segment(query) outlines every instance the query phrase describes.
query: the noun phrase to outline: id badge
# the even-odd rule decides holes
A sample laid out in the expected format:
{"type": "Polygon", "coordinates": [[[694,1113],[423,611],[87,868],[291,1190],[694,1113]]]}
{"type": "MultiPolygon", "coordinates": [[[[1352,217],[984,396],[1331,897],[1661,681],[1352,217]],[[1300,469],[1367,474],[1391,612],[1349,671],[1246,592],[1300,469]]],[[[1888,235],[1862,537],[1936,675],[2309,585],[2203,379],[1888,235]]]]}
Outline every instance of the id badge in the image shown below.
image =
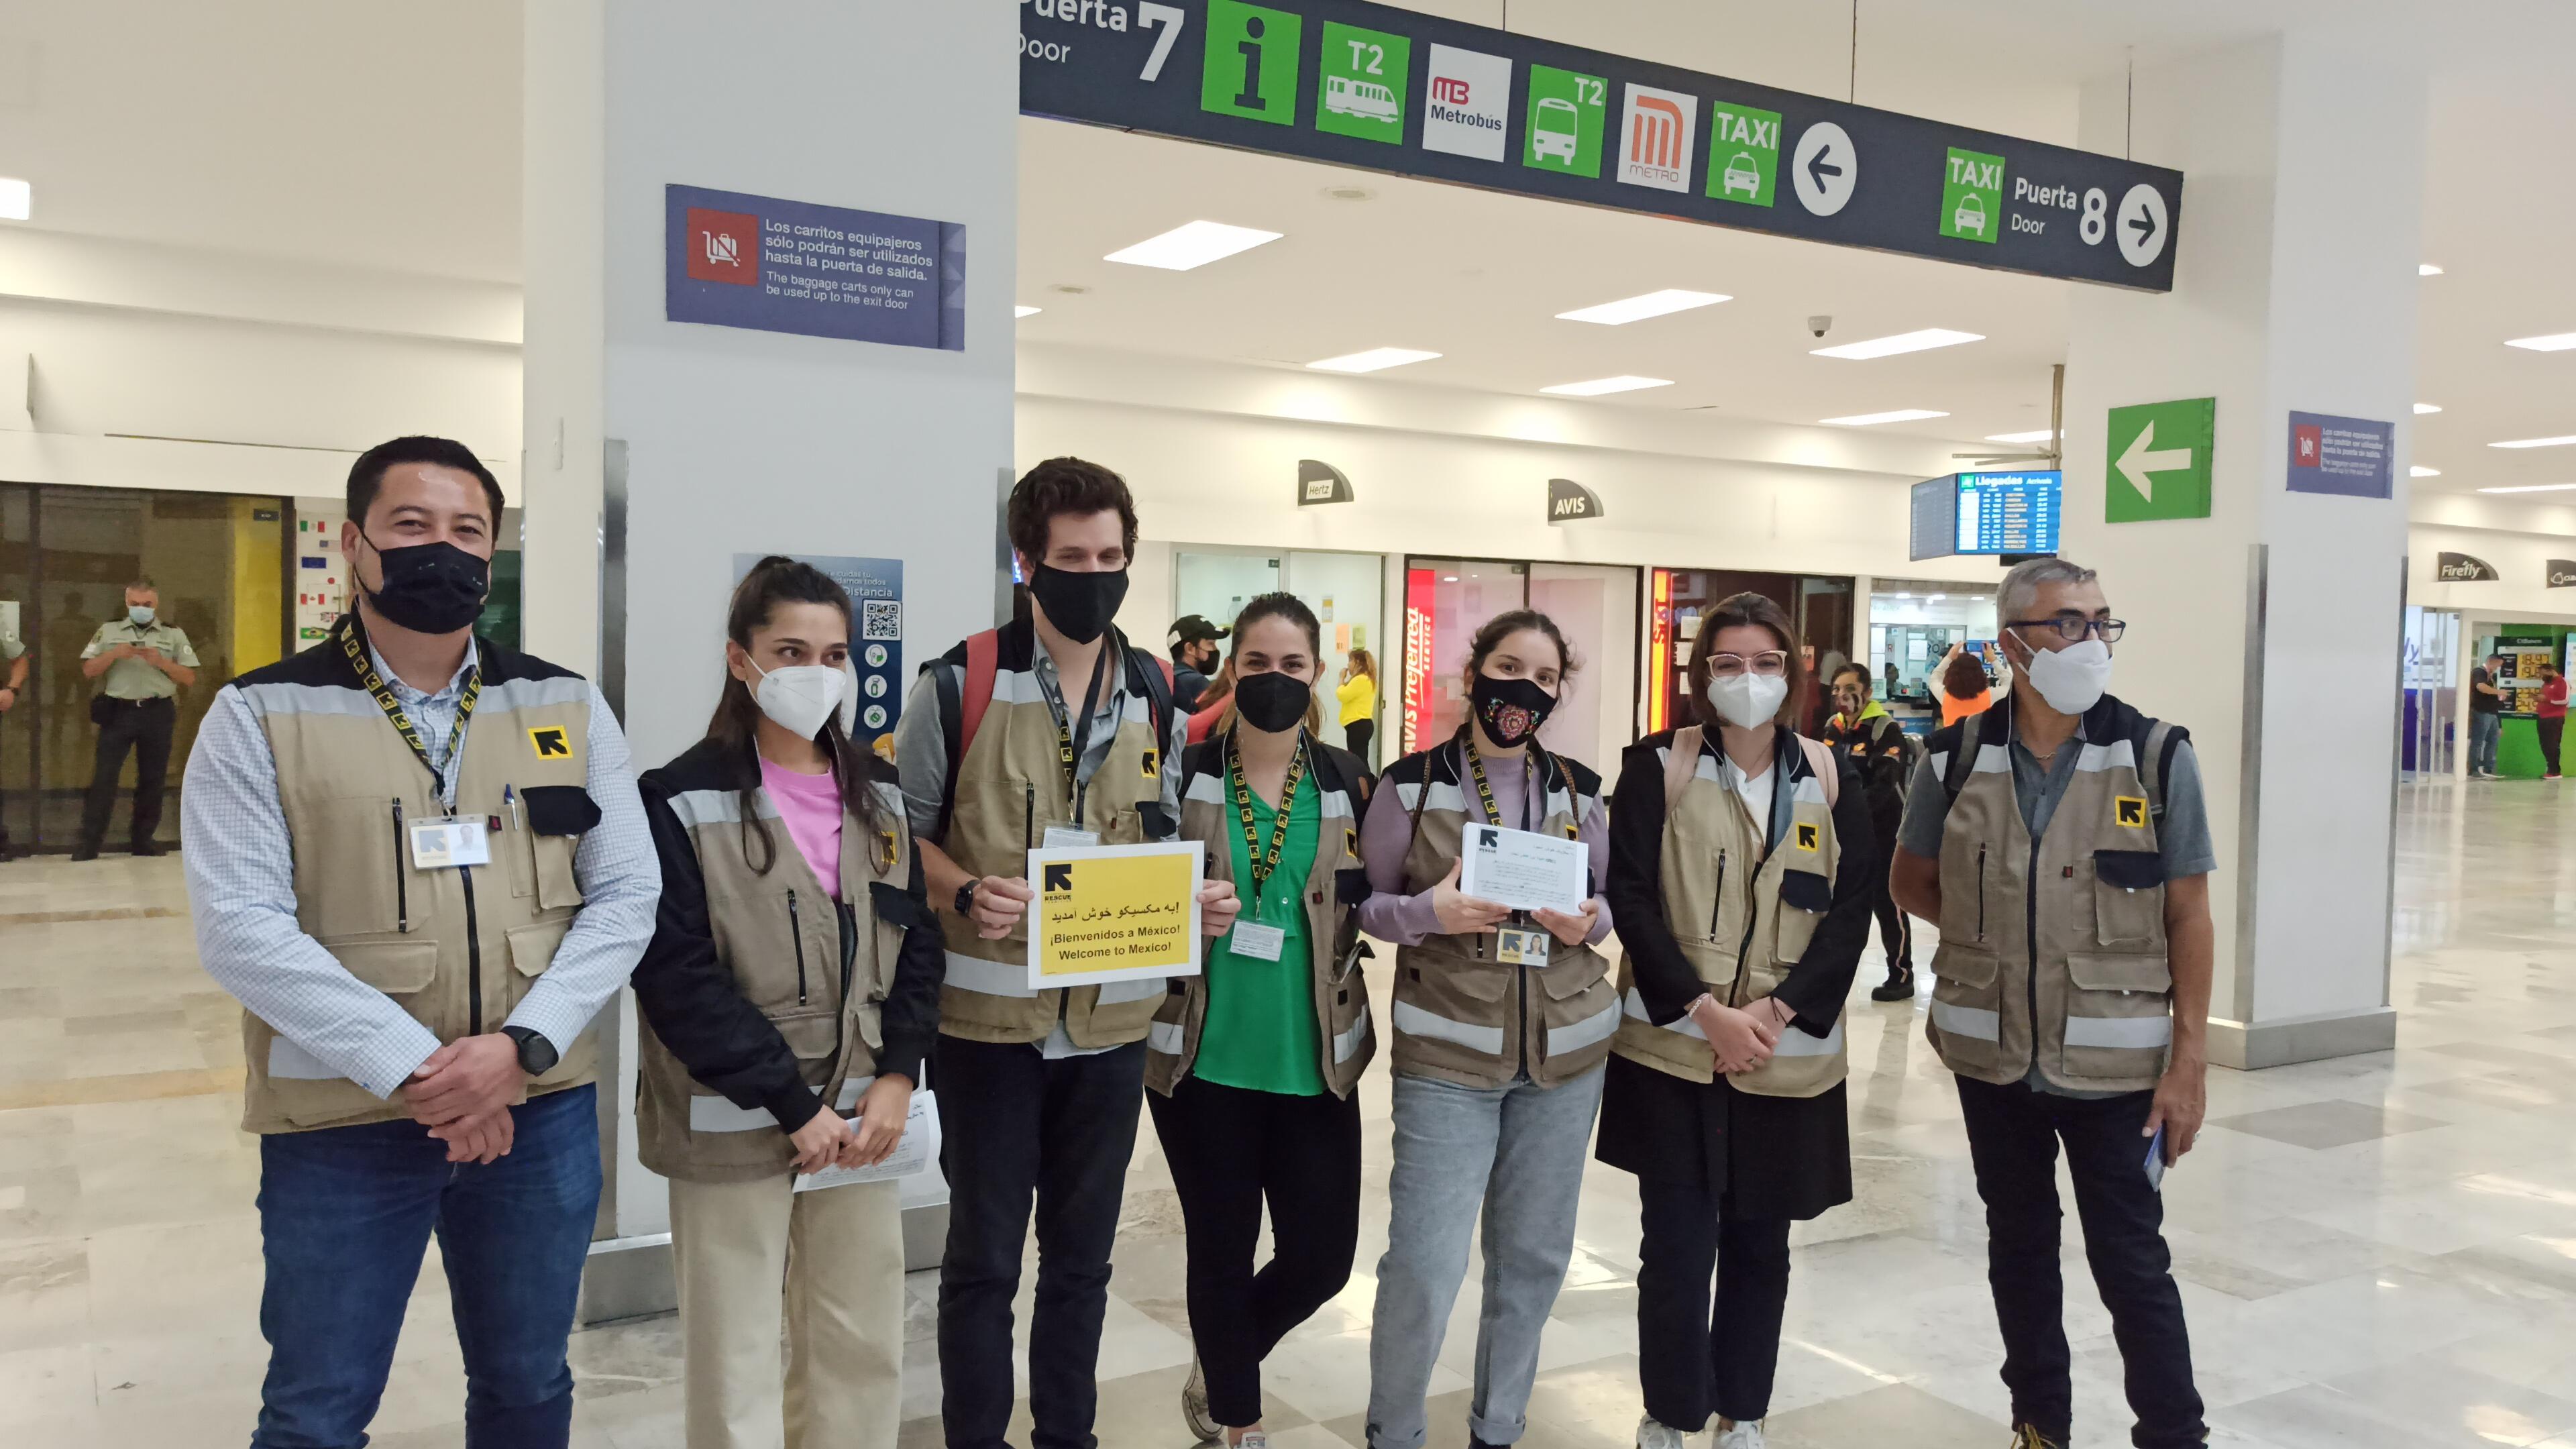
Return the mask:
{"type": "Polygon", "coordinates": [[[1065,825],[1049,825],[1045,830],[1042,839],[1042,849],[1072,848],[1088,848],[1100,846],[1101,838],[1098,832],[1065,825]]]}
{"type": "Polygon", "coordinates": [[[487,865],[491,862],[487,822],[483,818],[441,817],[411,821],[407,827],[413,867],[423,871],[487,865]]]}
{"type": "Polygon", "coordinates": [[[1253,959],[1275,962],[1280,960],[1284,951],[1285,931],[1282,927],[1260,924],[1239,919],[1231,931],[1230,949],[1236,955],[1253,959]]]}
{"type": "Polygon", "coordinates": [[[1541,928],[1518,928],[1506,926],[1497,931],[1497,959],[1501,964],[1537,967],[1547,966],[1550,954],[1550,933],[1541,928]]]}

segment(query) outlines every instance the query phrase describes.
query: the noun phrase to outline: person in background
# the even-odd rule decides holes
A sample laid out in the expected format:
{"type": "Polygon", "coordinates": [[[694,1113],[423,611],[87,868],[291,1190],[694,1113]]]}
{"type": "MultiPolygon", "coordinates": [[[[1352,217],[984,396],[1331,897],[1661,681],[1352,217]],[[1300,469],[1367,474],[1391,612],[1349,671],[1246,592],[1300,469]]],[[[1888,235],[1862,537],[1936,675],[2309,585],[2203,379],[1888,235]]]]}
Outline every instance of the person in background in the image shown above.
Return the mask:
{"type": "MultiPolygon", "coordinates": [[[[1168,841],[1177,832],[1185,718],[1173,707],[1164,659],[1131,646],[1112,622],[1126,595],[1138,524],[1130,489],[1112,470],[1064,456],[1039,463],[1018,480],[1005,503],[1005,527],[1030,604],[1024,619],[970,637],[921,670],[897,730],[896,750],[906,807],[932,903],[942,906],[947,965],[932,1065],[945,1128],[941,1163],[952,1193],[936,1328],[945,1440],[950,1449],[1002,1449],[1014,1402],[1013,1306],[1034,1209],[1039,1258],[1027,1364],[1034,1443],[1047,1449],[1091,1449],[1097,1405],[1097,1366],[1123,1189],[1141,1111],[1148,1027],[1169,993],[1159,977],[1039,991],[1028,986],[1027,909],[1037,892],[1023,874],[1029,849],[1168,841]]],[[[1227,932],[1238,904],[1230,883],[1210,880],[1198,890],[1204,934],[1227,932]]]]}
{"type": "Polygon", "coordinates": [[[1350,1276],[1360,1231],[1361,1125],[1356,1085],[1375,1049],[1354,905],[1368,893],[1355,831],[1371,780],[1360,758],[1320,742],[1320,622],[1294,594],[1272,593],[1250,600],[1231,628],[1236,687],[1227,727],[1185,757],[1181,837],[1206,844],[1211,877],[1233,881],[1244,905],[1231,932],[1208,945],[1204,974],[1173,983],[1148,1038],[1147,1099],[1179,1197],[1187,1235],[1187,1303],[1196,1359],[1182,1398],[1184,1419],[1197,1439],[1264,1449],[1260,1364],[1282,1338],[1340,1292],[1350,1276]],[[1273,1250],[1256,1274],[1266,1204],[1273,1250]]]}
{"type": "Polygon", "coordinates": [[[1202,707],[1201,695],[1208,685],[1208,672],[1216,668],[1222,652],[1219,645],[1229,631],[1214,625],[1203,616],[1192,614],[1175,621],[1167,634],[1167,647],[1172,666],[1174,707],[1183,714],[1193,714],[1202,707]]]}
{"type": "Polygon", "coordinates": [[[1193,745],[1203,743],[1213,735],[1218,724],[1230,707],[1234,681],[1233,662],[1229,659],[1219,667],[1199,697],[1197,710],[1188,716],[1186,723],[1186,744],[1193,745]]]}
{"type": "Polygon", "coordinates": [[[892,770],[850,739],[852,607],[843,587],[812,566],[774,555],[757,563],[733,591],[719,700],[703,740],[640,782],[664,880],[655,933],[633,978],[643,1028],[636,1121],[641,1163],[668,1179],[685,1374],[684,1423],[689,1449],[892,1449],[901,1417],[905,1303],[899,1183],[890,1178],[797,1192],[798,1174],[883,1164],[902,1140],[922,1061],[934,1039],[945,956],[892,770]]]}
{"type": "Polygon", "coordinates": [[[2542,684],[2535,710],[2535,721],[2547,779],[2560,779],[2561,748],[2568,710],[2570,691],[2569,684],[2554,664],[2542,664],[2540,671],[2542,684]]]}
{"type": "Polygon", "coordinates": [[[1378,702],[1377,670],[1373,656],[1365,647],[1354,647],[1348,654],[1336,692],[1339,722],[1344,729],[1347,749],[1365,764],[1373,759],[1372,749],[1378,702]]]}
{"type": "Polygon", "coordinates": [[[465,1443],[563,1449],[570,1437],[575,1382],[565,1354],[603,1182],[590,1020],[625,984],[652,933],[661,876],[615,715],[582,677],[470,633],[486,599],[502,490],[473,452],[449,439],[407,437],[371,448],[350,469],[341,539],[358,598],[322,643],[222,687],[197,732],[182,799],[183,855],[202,965],[244,1007],[245,1130],[260,1135],[259,1213],[266,1275],[258,1322],[272,1350],[252,1449],[361,1445],[380,1402],[430,1239],[438,1238],[465,1376],[465,1443]]]}
{"type": "Polygon", "coordinates": [[[2206,1112],[2206,1038],[2215,946],[2207,880],[2215,864],[2198,766],[2185,730],[2149,718],[2106,692],[2124,623],[2113,616],[2095,572],[2052,556],[2017,564],[1997,590],[2003,649],[2017,666],[2007,705],[1935,733],[1915,774],[1890,876],[1898,905],[1940,926],[1927,1036],[1956,1080],[1977,1188],[1986,1208],[1990,1286],[1997,1310],[2018,1449],[2063,1449],[2073,1424],[2070,1348],[2064,1325],[2057,1160],[2066,1158],[2091,1268],[2122,1359],[2137,1449],[2196,1449],[2209,1437],[2194,1380],[2187,1327],[2162,1228],[2161,1170],[2192,1150],[2206,1112]]]}
{"type": "Polygon", "coordinates": [[[198,659],[184,631],[158,617],[159,594],[151,579],[139,579],[124,589],[125,616],[101,625],[80,654],[82,675],[101,684],[91,703],[91,719],[98,727],[93,775],[85,802],[76,862],[96,860],[108,829],[125,757],[130,749],[137,765],[129,839],[134,856],[158,856],[165,852],[155,839],[164,802],[167,768],[176,730],[176,691],[195,682],[198,659]]]}
{"type": "MultiPolygon", "coordinates": [[[[1868,933],[1873,887],[1883,881],[1858,751],[1800,738],[1790,727],[1801,664],[1784,610],[1761,593],[1737,593],[1704,616],[1687,668],[1696,723],[1629,747],[1613,801],[1608,898],[1622,925],[1624,1009],[1607,1069],[1597,1158],[1639,1177],[1642,1235],[1637,1280],[1639,1365],[1646,1414],[1636,1433],[1639,1449],[1681,1449],[1716,1414],[1716,1449],[1763,1449],[1789,1283],[1791,1227],[1853,1197],[1842,1012],[1868,933]]],[[[1866,667],[1843,664],[1833,692],[1868,691],[1866,667]]]]}
{"type": "Polygon", "coordinates": [[[1963,646],[1954,643],[1935,672],[1944,727],[1983,713],[1994,703],[1990,680],[1982,660],[1963,646]]]}
{"type": "MultiPolygon", "coordinates": [[[[0,738],[4,738],[8,715],[14,710],[24,689],[29,672],[28,650],[13,627],[0,633],[0,664],[6,664],[5,679],[0,679],[0,738]]],[[[6,821],[5,794],[0,794],[0,862],[13,858],[8,839],[6,821]]]]}
{"type": "Polygon", "coordinates": [[[1389,766],[1362,831],[1371,896],[1359,909],[1366,934],[1397,944],[1393,1033],[1393,1156],[1388,1247],[1377,1270],[1367,1434],[1369,1449],[1420,1449],[1428,1435],[1426,1393],[1481,1215],[1484,1276],[1468,1431],[1476,1449],[1513,1444],[1523,1435],[1542,1334],[1570,1261],[1584,1161],[1620,1004],[1596,944],[1611,932],[1611,912],[1597,890],[1607,868],[1607,823],[1598,775],[1537,742],[1575,667],[1559,625],[1541,613],[1518,609],[1489,620],[1472,638],[1464,671],[1469,716],[1452,738],[1389,766]],[[1577,912],[1519,912],[1460,892],[1460,851],[1470,823],[1582,841],[1587,865],[1586,898],[1577,912]]]}
{"type": "Polygon", "coordinates": [[[1884,681],[1883,698],[1892,700],[1898,697],[1901,687],[1901,672],[1898,664],[1891,659],[1884,667],[1883,675],[1884,681]]]}
{"type": "Polygon", "coordinates": [[[2491,654],[2471,672],[2469,773],[2472,778],[2498,779],[2497,761],[2504,702],[2498,679],[2504,659],[2501,654],[2491,654]]]}
{"type": "MultiPolygon", "coordinates": [[[[1901,726],[1870,694],[1870,677],[1863,665],[1845,664],[1832,680],[1830,693],[1836,710],[1820,737],[1836,758],[1851,766],[1864,792],[1874,840],[1884,849],[1893,842],[1904,808],[1904,794],[1916,748],[1901,726]]],[[[1913,999],[1915,988],[1909,916],[1894,906],[1883,871],[1873,871],[1870,889],[1870,908],[1877,921],[1888,970],[1887,980],[1871,991],[1873,1001],[1888,1002],[1913,999]]]]}

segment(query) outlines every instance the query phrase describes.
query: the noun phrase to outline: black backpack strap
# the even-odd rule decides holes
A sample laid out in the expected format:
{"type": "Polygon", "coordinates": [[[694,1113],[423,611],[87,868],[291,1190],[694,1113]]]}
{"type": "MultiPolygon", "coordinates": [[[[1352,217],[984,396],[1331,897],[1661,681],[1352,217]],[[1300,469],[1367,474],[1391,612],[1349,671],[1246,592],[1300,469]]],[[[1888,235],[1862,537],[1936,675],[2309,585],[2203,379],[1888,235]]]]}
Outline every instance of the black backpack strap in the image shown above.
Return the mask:
{"type": "Polygon", "coordinates": [[[1948,801],[1954,804],[1972,774],[1982,741],[1983,716],[1960,722],[1958,743],[1952,751],[1943,778],[1943,785],[1948,801]]]}
{"type": "Polygon", "coordinates": [[[2160,824],[2167,811],[2167,787],[2177,749],[2189,738],[2187,730],[2167,722],[2147,720],[2137,751],[2142,784],[2149,799],[2152,818],[2160,824]]]}
{"type": "Polygon", "coordinates": [[[963,705],[960,675],[963,666],[942,668],[943,661],[935,660],[923,666],[933,677],[942,732],[946,747],[946,775],[938,826],[941,841],[945,841],[953,814],[965,742],[963,738],[963,705]]]}

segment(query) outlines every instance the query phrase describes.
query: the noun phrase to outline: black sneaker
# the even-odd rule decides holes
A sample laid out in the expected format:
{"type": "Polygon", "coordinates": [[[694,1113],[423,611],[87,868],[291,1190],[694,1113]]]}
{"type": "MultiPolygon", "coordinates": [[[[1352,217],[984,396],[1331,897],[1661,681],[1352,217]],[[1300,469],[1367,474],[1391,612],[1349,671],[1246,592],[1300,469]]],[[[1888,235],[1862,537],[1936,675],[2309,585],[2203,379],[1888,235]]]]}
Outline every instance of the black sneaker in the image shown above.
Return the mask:
{"type": "Polygon", "coordinates": [[[132,845],[130,853],[137,857],[159,857],[168,854],[168,848],[156,841],[142,841],[132,845]]]}
{"type": "Polygon", "coordinates": [[[1878,1002],[1893,1002],[1913,999],[1916,993],[1914,973],[1910,966],[1890,975],[1885,983],[1871,991],[1871,1000],[1878,1002]]]}
{"type": "Polygon", "coordinates": [[[98,849],[94,847],[84,846],[75,851],[70,858],[73,863],[83,863],[97,860],[99,855],[98,849]]]}

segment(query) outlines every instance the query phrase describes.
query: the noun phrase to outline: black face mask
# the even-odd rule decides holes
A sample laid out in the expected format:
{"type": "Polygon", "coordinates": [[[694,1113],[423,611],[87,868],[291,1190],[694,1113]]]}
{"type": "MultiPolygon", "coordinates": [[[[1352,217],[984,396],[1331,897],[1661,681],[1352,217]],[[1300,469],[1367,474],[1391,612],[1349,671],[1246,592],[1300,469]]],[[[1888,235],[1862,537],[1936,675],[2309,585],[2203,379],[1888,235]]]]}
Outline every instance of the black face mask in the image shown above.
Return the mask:
{"type": "Polygon", "coordinates": [[[1481,723],[1488,738],[1503,748],[1518,748],[1536,735],[1556,705],[1557,699],[1535,682],[1526,678],[1506,679],[1481,674],[1475,678],[1469,698],[1477,720],[1481,723]]]}
{"type": "Polygon", "coordinates": [[[423,634],[448,634],[472,626],[482,610],[489,586],[490,562],[444,540],[385,551],[366,540],[379,556],[383,582],[380,588],[366,592],[369,600],[388,623],[423,634]]]}
{"type": "Polygon", "coordinates": [[[1072,572],[1040,564],[1029,583],[1031,593],[1053,627],[1076,644],[1089,644],[1107,631],[1126,595],[1130,577],[1125,570],[1097,572],[1072,572]]]}
{"type": "Polygon", "coordinates": [[[1305,719],[1314,694],[1309,682],[1275,671],[1241,676],[1235,685],[1234,700],[1243,722],[1264,733],[1283,733],[1298,727],[1305,719]]]}

